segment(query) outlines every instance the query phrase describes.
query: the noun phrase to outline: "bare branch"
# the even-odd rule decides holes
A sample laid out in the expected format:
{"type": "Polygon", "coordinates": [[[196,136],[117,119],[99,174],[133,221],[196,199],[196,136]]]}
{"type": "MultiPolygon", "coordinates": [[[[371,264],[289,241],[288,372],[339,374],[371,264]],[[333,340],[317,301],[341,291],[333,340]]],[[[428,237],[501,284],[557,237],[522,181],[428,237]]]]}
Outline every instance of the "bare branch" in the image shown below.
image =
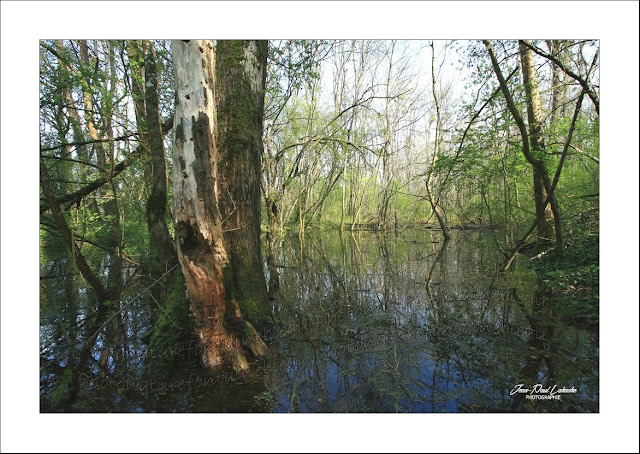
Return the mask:
{"type": "Polygon", "coordinates": [[[50,151],[66,147],[74,146],[75,147],[81,146],[98,143],[102,143],[116,141],[126,140],[132,137],[141,135],[141,133],[132,133],[127,135],[118,137],[111,139],[99,139],[84,141],[63,143],[52,147],[41,147],[40,150],[42,152],[50,151]]]}
{"type": "MultiPolygon", "coordinates": [[[[521,41],[533,51],[539,55],[555,63],[558,67],[569,76],[580,83],[586,93],[594,104],[597,113],[599,116],[599,99],[597,94],[590,86],[588,82],[565,65],[556,57],[544,51],[526,40],[521,41]]],[[[599,49],[595,56],[589,72],[592,71],[599,52],[599,49]]]]}
{"type": "MultiPolygon", "coordinates": [[[[79,203],[85,197],[98,189],[115,178],[132,163],[131,158],[143,148],[139,146],[130,156],[119,163],[106,175],[96,180],[73,193],[62,196],[56,199],[57,206],[68,202],[67,210],[71,205],[79,203]]],[[[48,200],[44,204],[40,206],[40,214],[42,214],[51,208],[48,200]]]]}

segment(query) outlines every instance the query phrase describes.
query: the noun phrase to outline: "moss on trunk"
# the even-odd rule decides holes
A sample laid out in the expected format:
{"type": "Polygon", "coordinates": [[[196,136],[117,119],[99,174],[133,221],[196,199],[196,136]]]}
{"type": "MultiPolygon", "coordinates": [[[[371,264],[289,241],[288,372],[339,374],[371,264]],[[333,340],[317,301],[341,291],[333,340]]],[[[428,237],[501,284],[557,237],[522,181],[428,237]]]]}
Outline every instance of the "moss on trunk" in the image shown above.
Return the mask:
{"type": "Polygon", "coordinates": [[[184,278],[181,271],[177,268],[167,280],[171,283],[166,296],[163,310],[159,311],[159,315],[153,329],[149,346],[152,353],[150,357],[150,366],[158,371],[167,370],[175,365],[178,356],[165,353],[182,345],[194,340],[192,323],[184,278]]]}
{"type": "Polygon", "coordinates": [[[260,41],[233,41],[217,42],[216,68],[217,128],[216,146],[218,155],[218,198],[221,217],[223,221],[224,240],[230,263],[223,271],[225,288],[229,299],[236,300],[243,314],[251,323],[260,328],[273,323],[267,292],[260,247],[261,195],[260,182],[261,166],[265,76],[267,43],[260,41]]]}

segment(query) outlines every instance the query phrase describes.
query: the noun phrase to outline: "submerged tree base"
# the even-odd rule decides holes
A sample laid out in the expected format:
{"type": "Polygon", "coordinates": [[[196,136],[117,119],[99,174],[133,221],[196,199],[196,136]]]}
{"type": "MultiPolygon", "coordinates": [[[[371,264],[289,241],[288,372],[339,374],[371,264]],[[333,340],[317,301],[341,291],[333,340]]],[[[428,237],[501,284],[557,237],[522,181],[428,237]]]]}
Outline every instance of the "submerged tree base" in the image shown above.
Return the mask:
{"type": "MultiPolygon", "coordinates": [[[[216,369],[228,365],[235,371],[249,370],[247,355],[260,356],[266,352],[266,346],[252,325],[244,319],[237,303],[233,300],[227,301],[224,287],[222,283],[222,272],[220,262],[224,264],[224,256],[217,261],[214,254],[200,254],[196,248],[192,259],[186,252],[181,259],[189,296],[191,310],[195,323],[195,330],[202,346],[202,357],[205,365],[212,369],[216,369]]],[[[216,248],[218,256],[222,254],[224,250],[216,248]]]]}
{"type": "Polygon", "coordinates": [[[215,317],[210,317],[206,320],[201,320],[202,310],[198,310],[199,304],[193,304],[188,297],[186,284],[183,274],[179,271],[174,273],[165,304],[154,326],[149,345],[150,351],[155,353],[150,357],[150,367],[157,373],[171,370],[181,355],[166,354],[171,351],[179,351],[179,347],[197,342],[201,345],[194,351],[202,356],[204,365],[216,370],[226,364],[236,371],[243,371],[249,369],[247,357],[259,357],[267,353],[267,347],[252,324],[244,319],[236,300],[227,301],[221,323],[210,323],[215,317]]]}

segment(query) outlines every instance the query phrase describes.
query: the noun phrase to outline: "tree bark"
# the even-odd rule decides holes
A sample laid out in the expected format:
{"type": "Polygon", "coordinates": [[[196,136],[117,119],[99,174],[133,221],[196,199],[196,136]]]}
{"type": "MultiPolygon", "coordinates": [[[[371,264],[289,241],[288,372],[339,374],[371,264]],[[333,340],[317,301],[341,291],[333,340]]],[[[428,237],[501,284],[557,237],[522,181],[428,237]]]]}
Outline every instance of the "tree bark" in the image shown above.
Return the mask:
{"type": "MultiPolygon", "coordinates": [[[[58,57],[58,62],[60,70],[60,77],[65,81],[61,88],[62,90],[62,98],[67,106],[67,111],[72,129],[74,142],[82,142],[84,139],[81,126],[81,120],[77,110],[70,90],[69,77],[72,70],[70,69],[68,65],[62,58],[58,57]]],[[[85,162],[89,161],[84,147],[79,147],[76,149],[80,160],[85,162]]],[[[64,55],[65,51],[62,40],[56,40],[55,45],[59,55],[64,55]]]]}
{"type": "Polygon", "coordinates": [[[548,192],[544,189],[543,179],[538,170],[535,168],[533,169],[534,199],[536,212],[537,226],[536,228],[537,232],[536,242],[540,244],[547,244],[551,242],[553,235],[553,224],[554,220],[550,205],[548,203],[545,208],[544,202],[548,192]]]}
{"type": "Polygon", "coordinates": [[[90,137],[94,141],[94,145],[96,152],[97,164],[103,171],[107,171],[106,154],[98,133],[95,124],[92,94],[91,92],[92,82],[91,78],[88,74],[92,71],[88,48],[86,40],[79,40],[81,66],[86,73],[82,91],[82,95],[85,111],[86,126],[90,137]]]}
{"type": "MultiPolygon", "coordinates": [[[[598,94],[590,85],[587,80],[588,79],[588,75],[584,78],[574,72],[558,58],[545,52],[527,41],[520,41],[521,44],[532,50],[539,55],[553,62],[564,72],[570,77],[578,82],[582,87],[585,92],[591,99],[599,117],[599,98],[598,94]]],[[[598,52],[596,52],[596,56],[594,58],[594,62],[597,61],[598,52]]]]}
{"type": "MultiPolygon", "coordinates": [[[[240,338],[234,327],[242,324],[243,320],[237,308],[231,301],[227,301],[222,270],[229,262],[223,240],[222,219],[220,215],[218,185],[219,177],[218,166],[219,158],[216,146],[217,126],[215,96],[215,54],[213,42],[203,40],[177,41],[173,42],[173,59],[176,90],[176,105],[174,125],[175,142],[174,157],[173,190],[176,243],[178,257],[185,279],[197,333],[203,348],[203,361],[211,368],[229,365],[236,370],[245,370],[249,367],[240,338]]],[[[256,342],[250,342],[255,354],[264,346],[257,336],[256,342]]]]}
{"type": "Polygon", "coordinates": [[[445,242],[451,238],[450,232],[445,220],[444,216],[440,213],[432,195],[430,187],[434,168],[439,154],[439,146],[441,138],[441,120],[440,105],[437,93],[435,69],[435,50],[432,41],[431,45],[432,51],[432,63],[431,67],[432,73],[432,93],[436,109],[436,130],[432,160],[425,185],[428,198],[431,207],[435,215],[442,230],[445,242]]]}
{"type": "MultiPolygon", "coordinates": [[[[143,52],[139,41],[133,40],[126,40],[126,46],[129,62],[131,90],[137,127],[139,132],[147,132],[146,122],[145,91],[144,82],[144,65],[145,67],[143,52]]],[[[146,147],[146,137],[142,134],[139,138],[140,143],[146,147]]]]}
{"type": "MultiPolygon", "coordinates": [[[[561,219],[555,195],[549,190],[551,183],[544,162],[533,154],[531,150],[529,135],[527,128],[516,106],[513,98],[507,86],[492,46],[488,40],[484,40],[483,42],[489,54],[493,68],[510,111],[518,127],[522,140],[522,152],[526,159],[540,175],[544,188],[550,196],[547,197],[550,201],[553,214],[555,218],[556,226],[561,225],[561,219]],[[556,209],[558,212],[556,217],[556,209]]],[[[564,254],[564,244],[556,238],[556,255],[560,257],[564,254]]]]}
{"type": "Polygon", "coordinates": [[[556,253],[561,256],[564,250],[564,242],[562,220],[556,197],[552,196],[552,204],[545,204],[548,190],[544,184],[544,176],[542,172],[546,173],[544,158],[546,151],[544,141],[542,108],[537,74],[534,64],[532,50],[521,41],[519,43],[524,85],[527,102],[527,111],[529,127],[529,139],[532,153],[536,159],[540,161],[541,165],[534,168],[534,196],[538,222],[537,229],[539,242],[550,241],[553,229],[551,223],[555,224],[556,244],[556,253]]]}
{"type": "Polygon", "coordinates": [[[159,110],[158,83],[155,52],[152,42],[147,42],[144,58],[145,74],[145,103],[147,134],[147,139],[151,160],[151,175],[152,181],[151,190],[147,204],[147,220],[151,246],[157,254],[159,275],[163,274],[174,265],[176,257],[172,239],[169,233],[166,220],[167,204],[167,167],[163,139],[161,119],[159,110]]]}
{"type": "MultiPolygon", "coordinates": [[[[523,79],[527,101],[527,108],[529,139],[532,152],[537,159],[541,160],[546,152],[544,143],[542,111],[538,80],[531,51],[520,43],[520,54],[522,67],[523,79]]],[[[551,241],[553,233],[553,216],[550,205],[544,206],[547,193],[544,187],[543,178],[538,170],[534,168],[533,176],[535,208],[538,221],[537,226],[537,243],[547,243],[551,241]]]]}
{"type": "Polygon", "coordinates": [[[263,325],[272,322],[262,261],[260,237],[261,215],[261,158],[263,151],[262,141],[267,53],[267,41],[218,41],[216,51],[216,91],[218,134],[216,138],[218,160],[218,199],[225,244],[230,263],[224,270],[224,282],[229,298],[236,300],[248,320],[257,325],[263,325]]]}
{"type": "MultiPolygon", "coordinates": [[[[564,81],[563,72],[556,63],[552,62],[551,65],[551,105],[550,122],[552,126],[556,124],[557,120],[564,117],[566,112],[567,86],[564,81]]],[[[554,56],[560,61],[563,61],[563,56],[567,50],[562,48],[565,46],[566,41],[560,40],[547,40],[547,44],[549,48],[549,53],[554,56]]]]}

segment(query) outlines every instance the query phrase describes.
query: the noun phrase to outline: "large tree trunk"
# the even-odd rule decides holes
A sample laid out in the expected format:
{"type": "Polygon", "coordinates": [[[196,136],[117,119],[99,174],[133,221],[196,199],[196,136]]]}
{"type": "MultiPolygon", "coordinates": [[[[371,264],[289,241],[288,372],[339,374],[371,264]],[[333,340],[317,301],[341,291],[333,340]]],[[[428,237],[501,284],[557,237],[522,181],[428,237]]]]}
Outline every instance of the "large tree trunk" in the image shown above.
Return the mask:
{"type": "Polygon", "coordinates": [[[560,257],[564,252],[564,244],[562,219],[555,195],[552,195],[551,203],[545,206],[544,202],[547,197],[547,188],[544,183],[545,175],[548,179],[544,162],[545,148],[543,130],[543,120],[541,101],[539,90],[538,79],[533,60],[533,52],[521,40],[519,43],[524,85],[527,102],[527,111],[529,127],[529,138],[532,154],[541,163],[534,171],[534,184],[536,213],[538,221],[538,235],[539,241],[547,241],[551,238],[552,222],[555,226],[556,242],[556,252],[560,257]]]}
{"type": "Polygon", "coordinates": [[[262,141],[267,52],[267,41],[234,41],[217,41],[216,56],[216,90],[218,133],[216,140],[218,159],[218,199],[225,244],[230,263],[224,270],[224,282],[229,298],[236,300],[248,320],[257,325],[263,325],[272,322],[262,262],[260,236],[261,214],[261,159],[263,148],[262,141]]]}
{"type": "MultiPolygon", "coordinates": [[[[221,268],[229,263],[223,241],[222,224],[218,203],[218,157],[215,141],[217,129],[215,99],[215,54],[213,42],[201,40],[177,41],[173,41],[173,59],[176,90],[176,107],[174,124],[175,138],[173,184],[174,213],[177,254],[184,275],[197,332],[203,347],[203,358],[206,364],[213,368],[224,365],[230,365],[236,370],[246,370],[249,366],[237,332],[234,328],[242,324],[241,315],[231,301],[227,301],[221,268]]],[[[256,333],[255,342],[249,343],[255,353],[260,353],[263,346],[256,333]]]]}

